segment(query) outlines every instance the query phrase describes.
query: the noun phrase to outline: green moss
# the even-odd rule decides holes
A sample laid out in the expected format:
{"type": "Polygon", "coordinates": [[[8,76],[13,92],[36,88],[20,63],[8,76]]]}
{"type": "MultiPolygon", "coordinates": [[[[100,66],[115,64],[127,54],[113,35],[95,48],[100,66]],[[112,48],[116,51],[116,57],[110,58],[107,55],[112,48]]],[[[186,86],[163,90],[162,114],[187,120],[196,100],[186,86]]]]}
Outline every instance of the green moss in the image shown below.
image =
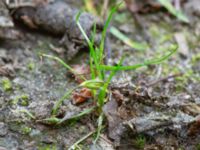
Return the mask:
{"type": "Polygon", "coordinates": [[[199,60],[200,62],[200,53],[197,54],[192,57],[192,64],[196,64],[199,60]]]}
{"type": "Polygon", "coordinates": [[[176,63],[175,64],[169,65],[169,63],[167,62],[164,63],[162,63],[162,70],[163,68],[162,73],[163,77],[166,77],[170,75],[174,75],[182,73],[182,75],[176,76],[175,79],[175,83],[174,87],[176,88],[176,92],[180,92],[184,90],[186,85],[192,81],[193,82],[198,82],[200,81],[200,77],[199,77],[198,73],[194,72],[196,71],[190,68],[186,68],[183,70],[179,68],[181,67],[176,67],[180,65],[176,63]]]}
{"type": "Polygon", "coordinates": [[[38,147],[38,150],[57,150],[56,145],[52,145],[42,144],[38,147]]]}
{"type": "Polygon", "coordinates": [[[23,121],[21,120],[16,120],[10,124],[9,127],[12,131],[19,132],[17,133],[24,134],[25,135],[30,133],[32,130],[32,128],[28,127],[30,126],[25,125],[23,121]]]}
{"type": "Polygon", "coordinates": [[[19,99],[17,98],[13,98],[15,99],[11,99],[9,102],[10,105],[16,105],[17,104],[19,99]]]}
{"type": "Polygon", "coordinates": [[[20,105],[24,106],[28,106],[29,102],[28,103],[29,96],[27,94],[23,94],[22,96],[21,94],[20,101],[20,105]]]}
{"type": "Polygon", "coordinates": [[[11,81],[7,78],[5,78],[2,80],[2,84],[4,91],[11,91],[12,89],[12,85],[11,81]]]}
{"type": "Polygon", "coordinates": [[[146,142],[146,138],[144,136],[140,135],[134,140],[134,146],[139,149],[144,149],[146,142]]]}
{"type": "Polygon", "coordinates": [[[35,67],[35,63],[31,61],[32,62],[29,62],[27,66],[29,70],[33,70],[35,67]]]}
{"type": "Polygon", "coordinates": [[[9,104],[13,105],[17,105],[18,104],[22,106],[28,106],[29,104],[29,100],[28,102],[29,98],[29,95],[25,94],[24,94],[17,96],[9,102],[11,103],[9,104]]]}
{"type": "Polygon", "coordinates": [[[22,134],[29,134],[32,130],[33,129],[27,126],[22,126],[21,131],[22,134]]]}
{"type": "Polygon", "coordinates": [[[24,95],[21,95],[21,99],[26,100],[30,99],[28,98],[30,97],[26,94],[22,94],[24,95]]]}
{"type": "Polygon", "coordinates": [[[20,103],[20,105],[24,106],[28,106],[28,104],[29,104],[27,100],[22,99],[20,103]]]}

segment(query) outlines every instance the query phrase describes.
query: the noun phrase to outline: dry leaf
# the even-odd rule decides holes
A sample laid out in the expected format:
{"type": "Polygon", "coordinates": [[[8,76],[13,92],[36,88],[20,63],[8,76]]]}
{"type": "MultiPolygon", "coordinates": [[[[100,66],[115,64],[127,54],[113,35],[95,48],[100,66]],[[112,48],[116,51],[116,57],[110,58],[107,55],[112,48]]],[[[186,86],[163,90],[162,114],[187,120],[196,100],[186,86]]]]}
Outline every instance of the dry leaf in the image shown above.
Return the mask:
{"type": "Polygon", "coordinates": [[[90,98],[92,97],[92,93],[90,89],[86,88],[81,89],[79,92],[74,92],[73,95],[73,104],[79,104],[84,102],[90,98]]]}

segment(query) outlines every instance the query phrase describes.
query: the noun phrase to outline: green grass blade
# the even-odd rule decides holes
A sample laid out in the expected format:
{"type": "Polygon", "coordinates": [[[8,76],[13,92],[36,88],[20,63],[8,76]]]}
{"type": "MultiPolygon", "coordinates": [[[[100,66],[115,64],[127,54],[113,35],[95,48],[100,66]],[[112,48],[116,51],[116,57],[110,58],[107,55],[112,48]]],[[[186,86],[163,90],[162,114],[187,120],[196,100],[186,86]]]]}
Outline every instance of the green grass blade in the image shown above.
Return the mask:
{"type": "MultiPolygon", "coordinates": [[[[70,72],[76,75],[77,73],[75,70],[68,65],[61,59],[58,57],[50,55],[45,54],[41,54],[41,56],[49,58],[57,61],[62,65],[69,70],[70,70],[70,72]]],[[[83,75],[79,75],[80,77],[81,78],[85,81],[86,80],[84,76],[83,75]]]]}
{"type": "MultiPolygon", "coordinates": [[[[104,47],[106,35],[107,30],[111,21],[113,15],[117,10],[123,2],[120,2],[120,3],[113,7],[110,12],[105,24],[103,30],[101,39],[100,48],[100,55],[99,53],[101,60],[102,58],[103,60],[104,47]]],[[[102,60],[99,61],[101,62],[102,60]]]]}
{"type": "Polygon", "coordinates": [[[82,137],[82,138],[77,141],[71,146],[70,147],[68,150],[75,150],[77,148],[78,144],[80,144],[81,143],[93,134],[97,132],[96,131],[95,129],[94,131],[92,131],[86,135],[82,137]]]}
{"type": "Polygon", "coordinates": [[[59,108],[65,99],[69,98],[72,92],[76,89],[78,89],[76,88],[78,87],[74,88],[68,91],[68,93],[67,91],[65,95],[56,102],[52,110],[52,114],[54,117],[57,113],[59,108]]]}
{"type": "Polygon", "coordinates": [[[61,59],[58,57],[46,54],[41,54],[41,56],[45,57],[56,60],[57,61],[61,64],[66,68],[69,70],[73,73],[75,73],[74,70],[61,59]]]}
{"type": "Polygon", "coordinates": [[[148,48],[147,44],[135,42],[130,39],[125,35],[118,30],[117,28],[113,27],[111,27],[110,30],[111,34],[112,34],[124,43],[129,46],[137,50],[138,50],[142,51],[147,49],[148,48]]]}
{"type": "Polygon", "coordinates": [[[96,29],[96,22],[93,27],[92,35],[91,38],[92,36],[91,42],[93,46],[95,42],[96,29]]]}
{"type": "Polygon", "coordinates": [[[149,60],[145,61],[144,64],[148,65],[155,64],[159,64],[165,60],[169,58],[177,51],[178,47],[177,45],[172,45],[171,48],[172,50],[168,52],[168,54],[162,56],[162,57],[149,60]]]}
{"type": "Polygon", "coordinates": [[[113,77],[117,72],[118,71],[120,66],[122,65],[124,58],[125,57],[122,57],[119,62],[117,66],[116,65],[116,69],[111,72],[107,80],[105,86],[106,84],[106,88],[107,88],[111,81],[113,77]]]}
{"type": "MultiPolygon", "coordinates": [[[[95,67],[93,63],[94,62],[93,58],[94,59],[93,55],[97,55],[95,53],[96,48],[95,50],[91,49],[93,50],[90,50],[90,59],[89,57],[90,61],[89,60],[90,64],[90,68],[91,74],[91,79],[95,79],[96,77],[95,71],[95,67]]],[[[92,45],[94,45],[96,32],[96,23],[93,28],[92,35],[92,45]]]]}
{"type": "Polygon", "coordinates": [[[82,13],[82,11],[78,12],[78,14],[76,16],[76,23],[79,29],[83,35],[88,44],[88,45],[90,49],[90,50],[94,50],[94,47],[92,46],[94,46],[86,33],[82,27],[79,21],[79,19],[82,13]]]}
{"type": "Polygon", "coordinates": [[[76,16],[76,23],[80,22],[79,21],[79,19],[82,13],[82,11],[79,11],[76,16]]]}
{"type": "Polygon", "coordinates": [[[48,125],[57,125],[60,121],[60,119],[53,116],[54,117],[46,118],[41,120],[37,120],[36,122],[48,125]]]}
{"type": "Polygon", "coordinates": [[[26,109],[21,109],[20,112],[25,113],[29,118],[30,116],[30,118],[35,120],[37,118],[35,116],[26,109]]]}
{"type": "Polygon", "coordinates": [[[187,17],[179,10],[179,11],[174,8],[174,7],[171,3],[171,1],[167,0],[158,0],[161,4],[162,5],[172,14],[178,18],[180,20],[186,23],[189,23],[189,21],[187,17]]]}
{"type": "Polygon", "coordinates": [[[118,70],[118,69],[121,65],[124,59],[124,58],[123,56],[118,64],[116,69],[111,71],[111,72],[107,80],[102,88],[101,87],[98,95],[98,104],[100,107],[104,107],[103,106],[105,102],[106,93],[109,85],[113,77],[116,73],[118,70]]]}
{"type": "MultiPolygon", "coordinates": [[[[81,12],[79,12],[76,17],[76,22],[80,30],[87,42],[90,50],[91,54],[92,57],[90,57],[90,61],[91,63],[89,64],[93,63],[94,61],[95,65],[96,71],[98,74],[99,78],[103,79],[102,78],[102,75],[99,64],[100,64],[98,57],[101,57],[98,55],[98,51],[97,51],[93,48],[95,47],[93,42],[91,42],[91,41],[82,27],[79,21],[79,18],[81,14],[81,12]]],[[[92,68],[91,69],[93,72],[92,68]]]]}
{"type": "Polygon", "coordinates": [[[98,126],[97,131],[97,135],[94,142],[96,145],[96,143],[100,136],[101,130],[103,129],[103,125],[104,115],[105,114],[101,113],[98,119],[98,126]]]}
{"type": "Polygon", "coordinates": [[[79,21],[79,19],[82,13],[82,11],[79,11],[76,16],[76,23],[78,26],[80,30],[87,42],[90,47],[92,44],[92,43],[87,35],[81,25],[79,21]]]}
{"type": "Polygon", "coordinates": [[[92,55],[91,50],[89,56],[90,54],[90,61],[89,59],[90,67],[91,75],[91,79],[95,79],[96,78],[95,69],[93,62],[92,55]]]}
{"type": "Polygon", "coordinates": [[[142,67],[146,66],[146,65],[142,63],[143,64],[138,64],[130,66],[118,66],[120,67],[105,65],[101,65],[101,69],[103,70],[112,71],[116,71],[114,70],[118,69],[118,71],[122,71],[125,70],[123,71],[128,70],[135,70],[142,67]]]}
{"type": "Polygon", "coordinates": [[[133,70],[137,69],[141,67],[148,66],[146,65],[158,64],[162,62],[167,59],[177,51],[178,46],[176,45],[177,46],[173,46],[173,49],[165,55],[159,58],[155,58],[155,59],[148,60],[142,63],[129,66],[115,66],[101,65],[101,69],[105,70],[109,70],[111,71],[116,70],[120,71],[118,70],[133,70]]]}
{"type": "Polygon", "coordinates": [[[96,108],[96,106],[93,106],[93,107],[86,109],[81,112],[80,113],[69,118],[65,118],[64,116],[63,120],[62,118],[58,124],[64,123],[65,122],[69,120],[76,120],[84,116],[85,115],[89,114],[95,110],[96,108]]]}
{"type": "Polygon", "coordinates": [[[107,90],[105,86],[105,88],[103,87],[99,89],[98,94],[98,105],[99,107],[103,107],[104,103],[105,103],[106,95],[107,90]]]}

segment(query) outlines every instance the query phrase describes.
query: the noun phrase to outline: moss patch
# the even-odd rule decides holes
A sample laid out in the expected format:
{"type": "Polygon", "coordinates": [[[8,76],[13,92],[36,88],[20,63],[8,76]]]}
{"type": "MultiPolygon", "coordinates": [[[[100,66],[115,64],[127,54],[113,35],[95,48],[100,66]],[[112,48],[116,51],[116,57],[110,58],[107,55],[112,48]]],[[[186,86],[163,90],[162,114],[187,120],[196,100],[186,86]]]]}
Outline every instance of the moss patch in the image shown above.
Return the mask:
{"type": "Polygon", "coordinates": [[[4,91],[11,91],[12,89],[12,85],[11,81],[7,78],[5,78],[2,80],[2,84],[4,91]]]}
{"type": "Polygon", "coordinates": [[[25,94],[24,94],[17,96],[9,102],[11,103],[9,104],[13,105],[20,104],[18,105],[24,106],[28,106],[29,104],[29,100],[28,102],[29,98],[29,95],[25,94]]]}

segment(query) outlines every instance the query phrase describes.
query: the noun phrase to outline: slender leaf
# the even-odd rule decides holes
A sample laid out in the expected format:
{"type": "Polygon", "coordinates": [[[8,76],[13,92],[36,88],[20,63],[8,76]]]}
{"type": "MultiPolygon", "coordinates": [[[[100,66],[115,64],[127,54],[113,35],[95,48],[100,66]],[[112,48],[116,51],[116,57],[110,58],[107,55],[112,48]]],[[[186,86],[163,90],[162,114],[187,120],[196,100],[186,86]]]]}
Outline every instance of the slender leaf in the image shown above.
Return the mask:
{"type": "Polygon", "coordinates": [[[68,150],[73,150],[77,148],[78,144],[80,144],[81,143],[93,134],[97,132],[96,131],[97,130],[92,131],[86,135],[84,136],[73,144],[68,150]]]}
{"type": "Polygon", "coordinates": [[[180,20],[186,23],[189,23],[189,19],[181,12],[183,11],[178,10],[177,11],[171,3],[171,1],[167,0],[158,0],[169,12],[175,16],[180,20]]]}
{"type": "Polygon", "coordinates": [[[98,124],[97,135],[95,140],[94,143],[96,143],[100,136],[101,131],[103,128],[103,122],[104,116],[103,112],[102,112],[99,117],[98,120],[98,124]]]}
{"type": "Polygon", "coordinates": [[[52,110],[52,114],[54,117],[57,113],[59,108],[63,102],[65,100],[70,97],[71,93],[76,89],[78,88],[76,87],[72,89],[67,92],[66,93],[64,96],[57,101],[52,110]]]}
{"type": "Polygon", "coordinates": [[[95,106],[87,109],[86,109],[79,113],[73,116],[69,117],[65,117],[60,120],[58,124],[64,123],[65,122],[69,120],[76,120],[84,116],[85,115],[89,114],[94,111],[96,107],[95,106]]]}
{"type": "Polygon", "coordinates": [[[104,107],[103,106],[105,102],[106,93],[109,85],[113,77],[119,69],[118,69],[121,65],[124,59],[124,58],[123,56],[118,64],[116,69],[111,71],[111,72],[108,78],[107,79],[107,80],[102,88],[100,88],[98,96],[98,104],[100,107],[104,107]]]}
{"type": "Polygon", "coordinates": [[[111,21],[113,15],[121,5],[122,3],[121,1],[120,3],[113,7],[110,12],[105,24],[103,30],[101,39],[100,48],[100,58],[103,58],[104,48],[105,41],[107,30],[111,21]]]}
{"type": "Polygon", "coordinates": [[[142,67],[149,65],[156,64],[158,64],[162,62],[167,59],[177,51],[178,46],[174,46],[173,49],[174,50],[172,50],[165,55],[159,58],[151,59],[152,60],[147,60],[142,63],[129,66],[113,66],[105,65],[101,65],[101,69],[107,70],[111,70],[109,71],[114,70],[135,70],[142,67]]]}
{"type": "Polygon", "coordinates": [[[125,35],[122,33],[116,28],[112,26],[110,29],[111,34],[112,34],[120,40],[122,41],[127,45],[137,50],[146,50],[148,48],[147,44],[135,42],[130,39],[125,35]]]}
{"type": "Polygon", "coordinates": [[[102,75],[101,72],[98,59],[97,57],[99,57],[98,54],[97,50],[96,52],[94,48],[94,46],[95,48],[94,43],[91,42],[91,41],[82,27],[79,21],[79,18],[81,14],[81,12],[79,12],[76,17],[76,22],[80,30],[87,42],[91,53],[92,58],[91,56],[90,59],[92,60],[90,60],[93,64],[93,60],[94,61],[97,73],[98,73],[99,78],[101,78],[102,75]]]}
{"type": "MultiPolygon", "coordinates": [[[[77,74],[77,72],[63,61],[63,60],[58,57],[45,54],[41,54],[41,56],[56,60],[57,61],[62,65],[69,70],[70,70],[70,72],[74,73],[72,74],[77,74]]],[[[86,80],[84,76],[83,75],[79,75],[81,79],[82,78],[84,80],[86,80]]]]}

